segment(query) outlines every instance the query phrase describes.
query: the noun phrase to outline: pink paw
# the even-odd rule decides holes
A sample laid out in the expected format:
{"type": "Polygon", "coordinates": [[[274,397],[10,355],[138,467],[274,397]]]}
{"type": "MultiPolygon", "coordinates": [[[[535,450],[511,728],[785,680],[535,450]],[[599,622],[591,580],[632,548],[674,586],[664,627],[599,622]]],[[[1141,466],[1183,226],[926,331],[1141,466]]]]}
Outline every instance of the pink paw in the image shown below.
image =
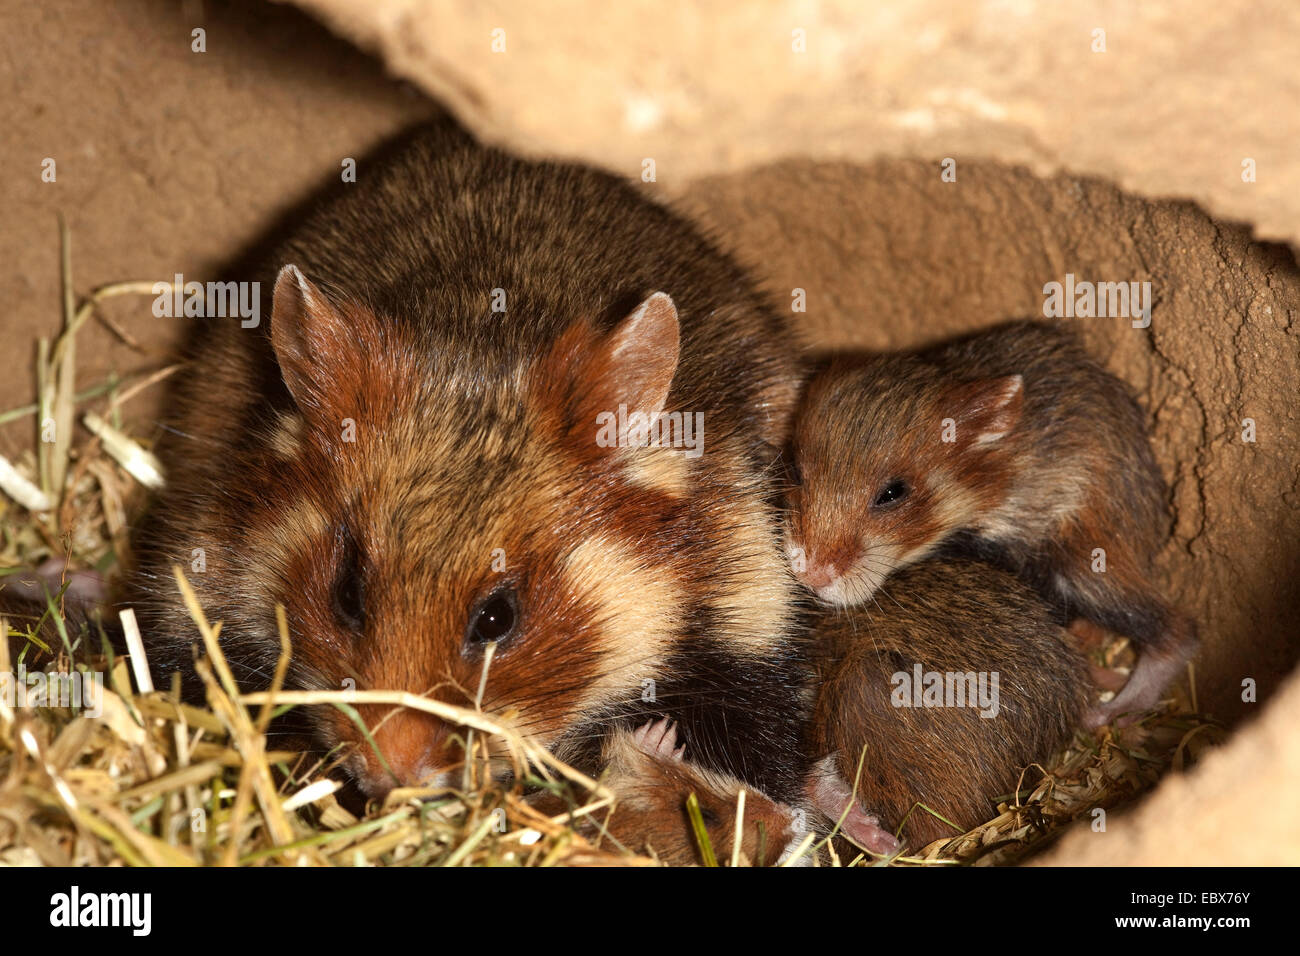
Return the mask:
{"type": "Polygon", "coordinates": [[[1106,725],[1110,725],[1118,729],[1128,728],[1142,718],[1143,712],[1126,709],[1122,711],[1112,706],[1108,703],[1095,706],[1086,713],[1083,720],[1083,724],[1087,729],[1094,730],[1106,725]]]}
{"type": "Polygon", "coordinates": [[[658,721],[650,721],[633,732],[633,738],[638,747],[650,756],[671,760],[683,760],[685,745],[678,746],[675,725],[669,718],[663,718],[658,721]]]}
{"type": "Polygon", "coordinates": [[[861,810],[856,804],[848,813],[842,825],[843,831],[853,842],[874,854],[885,856],[897,855],[902,845],[894,835],[882,827],[878,818],[861,810]]]}
{"type": "Polygon", "coordinates": [[[56,596],[66,583],[64,599],[67,604],[82,607],[95,606],[103,603],[107,595],[102,575],[93,571],[68,571],[66,561],[62,558],[50,558],[34,571],[21,571],[0,579],[0,588],[21,599],[44,605],[48,597],[56,596]]]}
{"type": "Polygon", "coordinates": [[[836,770],[833,757],[826,757],[811,770],[807,783],[807,792],[812,802],[832,824],[839,823],[840,831],[853,842],[876,855],[891,856],[901,851],[901,843],[888,830],[881,826],[879,818],[866,810],[836,770]]]}
{"type": "Polygon", "coordinates": [[[57,594],[60,588],[66,583],[65,599],[80,605],[94,606],[103,603],[107,595],[103,577],[96,571],[68,571],[65,558],[50,558],[37,569],[36,573],[45,583],[51,594],[57,594]]]}

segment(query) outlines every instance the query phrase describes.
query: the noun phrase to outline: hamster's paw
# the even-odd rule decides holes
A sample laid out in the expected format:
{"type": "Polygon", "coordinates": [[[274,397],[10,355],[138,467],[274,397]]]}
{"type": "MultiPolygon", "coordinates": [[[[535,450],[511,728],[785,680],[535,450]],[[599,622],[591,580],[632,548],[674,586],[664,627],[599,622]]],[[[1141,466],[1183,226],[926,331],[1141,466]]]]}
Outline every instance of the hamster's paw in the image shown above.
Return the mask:
{"type": "Polygon", "coordinates": [[[67,587],[65,598],[86,606],[94,606],[102,604],[107,596],[107,590],[102,576],[96,571],[69,571],[64,558],[52,558],[44,562],[36,572],[45,581],[52,594],[56,593],[66,583],[67,587]]]}
{"type": "Polygon", "coordinates": [[[842,825],[843,832],[855,843],[874,854],[884,856],[896,855],[901,849],[901,844],[894,835],[881,826],[879,819],[873,814],[867,813],[855,805],[847,814],[842,825]]]}
{"type": "Polygon", "coordinates": [[[658,721],[648,722],[633,733],[633,738],[638,747],[649,756],[672,760],[682,760],[684,755],[685,745],[678,746],[675,724],[668,718],[663,718],[658,721]]]}
{"type": "Polygon", "coordinates": [[[89,608],[102,605],[108,594],[102,575],[93,571],[70,571],[65,560],[59,556],[47,560],[36,570],[18,572],[0,580],[0,590],[4,590],[18,598],[42,604],[50,597],[57,596],[65,584],[64,601],[73,605],[89,608]]]}
{"type": "Polygon", "coordinates": [[[819,809],[832,824],[838,823],[841,832],[853,842],[874,854],[885,856],[897,854],[901,849],[901,844],[881,823],[876,815],[867,811],[837,771],[834,756],[828,756],[814,765],[806,782],[806,792],[813,805],[819,809]]]}
{"type": "Polygon", "coordinates": [[[1131,674],[1123,687],[1112,700],[1093,708],[1086,718],[1088,726],[1095,727],[1108,723],[1124,728],[1139,720],[1144,713],[1158,708],[1165,692],[1181,673],[1195,653],[1199,645],[1194,622],[1185,617],[1176,616],[1157,646],[1143,649],[1131,674]]]}
{"type": "Polygon", "coordinates": [[[1128,680],[1129,675],[1119,670],[1090,664],[1089,669],[1091,678],[1094,684],[1103,691],[1119,692],[1128,680]]]}
{"type": "Polygon", "coordinates": [[[1142,708],[1136,711],[1131,707],[1123,704],[1116,706],[1114,700],[1093,706],[1085,715],[1083,719],[1083,726],[1090,730],[1095,730],[1104,726],[1110,725],[1118,729],[1128,728],[1142,718],[1147,708],[1142,708]]]}

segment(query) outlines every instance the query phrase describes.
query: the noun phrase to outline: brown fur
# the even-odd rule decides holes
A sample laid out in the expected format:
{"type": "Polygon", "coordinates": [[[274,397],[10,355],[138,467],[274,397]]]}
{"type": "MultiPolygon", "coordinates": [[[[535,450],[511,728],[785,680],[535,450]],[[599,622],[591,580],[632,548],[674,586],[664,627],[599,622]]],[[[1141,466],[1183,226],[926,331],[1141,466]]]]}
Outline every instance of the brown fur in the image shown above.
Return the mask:
{"type": "MultiPolygon", "coordinates": [[[[975,561],[930,559],[891,576],[879,595],[879,606],[826,612],[816,625],[817,661],[822,683],[813,724],[815,754],[832,754],[841,779],[851,786],[865,750],[858,790],[860,809],[877,816],[882,827],[892,832],[907,818],[901,837],[914,848],[957,832],[915,804],[921,803],[967,830],[992,816],[997,798],[1011,792],[1029,763],[1045,760],[1067,743],[1085,708],[1088,677],[1084,659],[1039,596],[1011,573],[975,561]],[[926,672],[999,673],[998,713],[985,718],[973,707],[899,707],[892,699],[895,673],[911,674],[918,662],[926,672]]],[[[843,807],[825,806],[823,812],[836,819],[843,807]]]]}
{"type": "MultiPolygon", "coordinates": [[[[796,375],[784,326],[734,265],[678,218],[607,175],[571,165],[525,162],[479,146],[452,125],[420,129],[303,221],[240,276],[271,288],[281,267],[293,262],[307,279],[280,273],[270,330],[207,319],[190,342],[191,373],[179,385],[163,453],[170,478],[138,537],[139,566],[125,596],[140,609],[152,665],[161,677],[180,669],[192,694],[191,627],[169,570],[180,562],[212,619],[223,621],[222,646],[244,687],[265,687],[277,656],[273,606],[286,605],[294,644],[291,685],[306,688],[400,689],[464,705],[472,701],[484,660],[464,637],[475,606],[505,581],[519,594],[520,624],[492,661],[482,705],[516,713],[520,728],[576,760],[595,761],[603,734],[655,711],[674,715],[702,762],[776,791],[797,789],[804,678],[789,637],[791,589],[780,561],[778,522],[764,482],[788,428],[796,375]],[[645,464],[674,450],[597,447],[594,413],[648,400],[669,387],[666,408],[706,414],[705,454],[664,468],[645,464]],[[659,344],[668,324],[662,310],[620,351],[633,309],[657,291],[671,295],[680,329],[680,354],[659,344]],[[364,588],[365,624],[345,627],[335,607],[344,577],[364,588]],[[494,288],[508,295],[505,314],[489,311],[494,288]],[[672,491],[644,479],[653,473],[673,474],[672,491]],[[196,548],[205,552],[206,571],[190,570],[196,548]],[[642,699],[647,680],[662,688],[658,700],[642,699]],[[492,569],[496,548],[505,552],[505,572],[492,569]],[[345,418],[355,427],[355,441],[344,441],[345,418]]],[[[363,706],[384,761],[342,712],[324,707],[310,714],[311,745],[324,752],[341,746],[344,768],[368,796],[444,774],[461,760],[452,733],[431,718],[363,706]]]]}
{"type": "Polygon", "coordinates": [[[807,581],[829,600],[844,604],[868,600],[885,575],[949,546],[965,549],[1017,571],[1052,599],[1066,616],[1080,615],[1131,637],[1146,652],[1130,689],[1097,715],[1098,720],[1151,705],[1195,647],[1194,630],[1149,585],[1151,562],[1167,531],[1164,484],[1148,442],[1145,417],[1126,386],[1088,357],[1074,334],[1059,324],[1016,322],[917,353],[839,358],[810,382],[795,430],[795,457],[802,484],[791,497],[790,547],[803,549],[807,581]],[[905,480],[911,494],[893,504],[877,506],[876,497],[894,479],[905,480]],[[1106,573],[1092,570],[1093,549],[1106,551],[1106,573]],[[946,424],[955,431],[956,441],[941,441],[946,424]]]}

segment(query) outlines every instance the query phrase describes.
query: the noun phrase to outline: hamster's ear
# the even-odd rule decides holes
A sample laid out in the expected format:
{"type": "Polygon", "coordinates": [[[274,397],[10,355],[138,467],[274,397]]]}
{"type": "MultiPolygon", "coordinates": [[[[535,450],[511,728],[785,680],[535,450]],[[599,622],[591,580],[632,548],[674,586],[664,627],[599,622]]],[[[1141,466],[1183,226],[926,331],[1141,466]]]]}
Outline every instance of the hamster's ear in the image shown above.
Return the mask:
{"type": "Polygon", "coordinates": [[[559,428],[573,440],[601,450],[611,446],[604,438],[609,422],[621,417],[619,409],[624,405],[627,422],[637,412],[650,416],[664,410],[679,359],[680,335],[676,308],[668,295],[659,291],[645,299],[608,332],[602,332],[588,319],[574,321],[542,358],[537,370],[536,387],[544,405],[557,411],[559,428]]]}
{"type": "Polygon", "coordinates": [[[615,412],[620,404],[626,404],[628,413],[639,412],[652,415],[663,411],[679,359],[680,337],[677,311],[671,298],[663,292],[656,292],[642,302],[616,326],[604,344],[596,371],[599,381],[592,383],[592,394],[607,403],[607,411],[615,412]]]}
{"type": "Polygon", "coordinates": [[[958,441],[962,446],[981,446],[998,441],[1014,429],[1023,412],[1024,392],[1022,375],[1008,376],[960,384],[949,390],[947,406],[953,410],[950,414],[957,423],[958,441]]]}
{"type": "Polygon", "coordinates": [[[303,411],[316,404],[320,396],[324,364],[340,347],[344,340],[345,325],[340,313],[294,264],[287,264],[280,270],[274,287],[271,326],[271,341],[286,385],[295,401],[303,411]]]}

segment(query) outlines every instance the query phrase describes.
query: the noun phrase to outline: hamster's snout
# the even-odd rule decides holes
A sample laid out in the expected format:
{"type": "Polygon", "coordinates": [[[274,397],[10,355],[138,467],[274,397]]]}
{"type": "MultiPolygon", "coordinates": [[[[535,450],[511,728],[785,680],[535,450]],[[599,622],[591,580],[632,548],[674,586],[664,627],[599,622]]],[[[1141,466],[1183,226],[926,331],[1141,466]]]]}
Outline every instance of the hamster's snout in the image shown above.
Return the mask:
{"type": "Polygon", "coordinates": [[[829,587],[839,577],[839,572],[835,565],[828,563],[808,563],[802,572],[796,569],[794,573],[799,581],[811,590],[816,591],[829,587]]]}
{"type": "Polygon", "coordinates": [[[401,787],[437,787],[453,784],[453,770],[460,765],[461,751],[454,741],[452,728],[443,720],[419,711],[402,708],[392,710],[371,725],[375,749],[362,740],[358,745],[359,766],[355,769],[356,784],[368,799],[382,800],[394,789],[401,787]]]}
{"type": "Polygon", "coordinates": [[[787,541],[787,556],[796,579],[807,588],[819,594],[831,588],[853,567],[860,557],[860,548],[856,541],[846,541],[832,548],[806,546],[792,535],[787,541]]]}

